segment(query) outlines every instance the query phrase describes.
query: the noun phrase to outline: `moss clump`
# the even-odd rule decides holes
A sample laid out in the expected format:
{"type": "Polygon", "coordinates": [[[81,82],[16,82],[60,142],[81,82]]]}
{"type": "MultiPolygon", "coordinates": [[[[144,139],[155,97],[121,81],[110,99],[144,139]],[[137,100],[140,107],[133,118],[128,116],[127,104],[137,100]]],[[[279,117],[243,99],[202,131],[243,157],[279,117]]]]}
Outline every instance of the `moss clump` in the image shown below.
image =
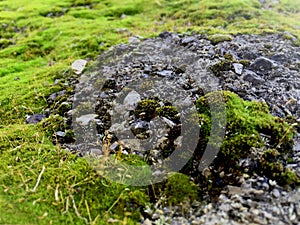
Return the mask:
{"type": "Polygon", "coordinates": [[[52,115],[48,118],[42,120],[38,125],[39,126],[43,129],[48,136],[49,137],[50,137],[57,131],[64,131],[67,127],[65,122],[65,118],[59,115],[55,114],[56,115],[52,115]]]}
{"type": "Polygon", "coordinates": [[[215,45],[221,42],[230,41],[234,40],[232,39],[234,38],[230,35],[222,34],[215,34],[211,36],[210,35],[209,39],[213,45],[215,45]]]}
{"type": "Polygon", "coordinates": [[[145,118],[145,120],[149,121],[155,117],[157,116],[157,108],[160,107],[158,100],[154,99],[145,99],[138,102],[136,108],[133,113],[135,115],[139,117],[142,115],[143,118],[145,118]]]}
{"type": "Polygon", "coordinates": [[[13,44],[13,41],[9,39],[1,39],[0,42],[0,49],[3,49],[13,44]]]}
{"type": "MultiPolygon", "coordinates": [[[[213,165],[215,171],[221,171],[234,174],[231,178],[222,180],[223,184],[234,183],[234,177],[238,176],[243,172],[239,163],[241,159],[245,159],[251,155],[251,149],[256,148],[263,152],[269,149],[276,149],[279,154],[273,154],[271,164],[268,164],[270,157],[268,152],[264,153],[263,166],[252,168],[248,168],[249,173],[256,172],[276,180],[283,184],[287,181],[290,185],[297,180],[293,179],[285,179],[283,164],[277,163],[273,163],[288,154],[292,147],[295,130],[292,125],[282,119],[272,116],[269,112],[268,107],[264,102],[250,101],[245,101],[232,92],[226,91],[222,91],[226,105],[226,118],[227,116],[226,134],[223,141],[217,158],[214,160],[213,165]],[[277,173],[274,176],[270,171],[277,173]],[[268,137],[266,140],[261,136],[268,137]]],[[[204,152],[211,130],[211,120],[210,107],[215,107],[223,102],[218,98],[214,98],[215,93],[210,93],[197,100],[196,105],[199,115],[200,125],[201,123],[199,143],[196,152],[198,159],[204,152]],[[209,108],[208,101],[209,97],[211,101],[209,108]]],[[[220,179],[217,172],[212,179],[220,179]]],[[[215,115],[217,117],[223,115],[220,112],[215,115]]],[[[256,164],[259,164],[259,159],[256,158],[256,164]]],[[[288,176],[293,178],[293,175],[288,176]]]]}
{"type": "Polygon", "coordinates": [[[161,105],[158,99],[144,99],[137,103],[137,105],[134,111],[133,112],[134,115],[147,121],[149,121],[157,116],[160,116],[165,117],[171,120],[176,123],[180,121],[180,116],[176,107],[168,104],[169,103],[164,103],[164,105],[161,105]]]}
{"type": "Polygon", "coordinates": [[[298,184],[299,186],[300,182],[300,178],[295,174],[295,172],[287,168],[285,168],[283,163],[284,161],[280,153],[275,149],[270,149],[263,152],[262,156],[259,161],[260,165],[260,169],[258,172],[262,174],[266,175],[270,178],[277,181],[279,185],[290,185],[294,186],[298,184]]]}
{"type": "Polygon", "coordinates": [[[190,181],[189,177],[185,175],[180,173],[176,173],[176,174],[170,177],[166,183],[164,194],[167,196],[167,200],[170,205],[175,205],[187,201],[191,203],[192,201],[196,200],[198,196],[199,190],[198,186],[196,185],[191,181],[190,181]]]}
{"type": "Polygon", "coordinates": [[[233,69],[233,64],[232,66],[233,61],[226,59],[224,60],[222,60],[218,62],[210,67],[211,71],[217,76],[219,77],[222,73],[224,71],[228,71],[233,69]]]}
{"type": "Polygon", "coordinates": [[[244,67],[248,67],[250,64],[250,60],[243,59],[241,60],[236,60],[233,55],[229,53],[225,53],[224,55],[224,59],[221,60],[214,64],[215,65],[210,66],[210,70],[218,77],[220,77],[224,71],[234,70],[233,62],[234,63],[239,63],[243,65],[244,67]]]}
{"type": "Polygon", "coordinates": [[[171,106],[162,106],[158,108],[157,107],[157,112],[159,116],[162,116],[167,118],[175,122],[176,121],[178,122],[180,119],[180,115],[179,117],[178,110],[175,108],[177,107],[171,106]]]}

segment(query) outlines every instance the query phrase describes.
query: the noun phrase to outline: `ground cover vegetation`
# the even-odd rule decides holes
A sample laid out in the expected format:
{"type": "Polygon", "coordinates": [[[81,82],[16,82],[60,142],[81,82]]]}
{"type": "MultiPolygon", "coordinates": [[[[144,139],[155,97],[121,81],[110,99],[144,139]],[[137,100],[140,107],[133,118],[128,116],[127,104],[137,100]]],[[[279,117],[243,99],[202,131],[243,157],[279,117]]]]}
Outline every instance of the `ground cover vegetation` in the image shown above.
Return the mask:
{"type": "MultiPolygon", "coordinates": [[[[201,200],[198,189],[184,174],[177,174],[164,183],[154,187],[129,187],[107,181],[96,173],[85,160],[62,150],[51,142],[51,135],[61,124],[61,117],[46,121],[41,125],[30,125],[25,123],[25,116],[35,113],[41,113],[46,106],[46,99],[52,94],[69,86],[68,81],[55,83],[56,79],[65,79],[73,75],[69,65],[75,60],[81,58],[91,61],[108,48],[119,43],[126,43],[131,35],[138,35],[144,37],[152,37],[165,30],[186,33],[198,32],[209,34],[214,42],[223,37],[218,34],[232,35],[243,33],[267,33],[287,31],[286,38],[298,37],[294,44],[299,44],[300,32],[300,1],[284,0],[277,4],[272,1],[267,1],[263,4],[257,0],[234,0],[230,1],[208,0],[197,1],[193,0],[137,0],[67,0],[63,1],[55,0],[20,0],[16,1],[2,0],[0,4],[0,170],[0,223],[13,224],[105,224],[109,221],[121,224],[136,224],[140,217],[139,209],[150,207],[152,202],[160,195],[166,195],[166,205],[178,204],[187,198],[191,201],[195,199],[201,200]],[[185,192],[179,191],[183,185],[185,192]]],[[[240,124],[249,123],[248,132],[255,132],[256,128],[276,130],[289,143],[293,132],[285,121],[278,121],[269,115],[265,106],[254,103],[244,103],[234,95],[225,94],[230,99],[228,116],[240,124]],[[260,121],[253,121],[251,116],[248,122],[244,116],[252,111],[242,111],[240,118],[237,110],[244,104],[255,110],[261,110],[260,121]]],[[[275,161],[282,154],[276,149],[271,149],[262,156],[261,167],[266,169],[268,177],[277,178],[287,174],[283,183],[295,183],[300,182],[288,171],[283,171],[275,161]],[[272,159],[271,164],[263,159],[272,159]]],[[[233,154],[235,158],[244,153],[236,152],[234,143],[227,139],[222,153],[225,157],[233,154]]],[[[198,101],[199,117],[207,124],[209,120],[202,104],[203,99],[198,101]]],[[[244,145],[249,148],[253,145],[258,148],[261,143],[257,135],[244,145]]],[[[275,146],[285,140],[275,136],[272,140],[275,146]]],[[[234,127],[232,132],[239,133],[238,129],[234,127]]],[[[239,138],[243,142],[243,138],[238,135],[233,138],[239,138]]],[[[236,165],[232,161],[232,168],[236,169],[236,165]]]]}

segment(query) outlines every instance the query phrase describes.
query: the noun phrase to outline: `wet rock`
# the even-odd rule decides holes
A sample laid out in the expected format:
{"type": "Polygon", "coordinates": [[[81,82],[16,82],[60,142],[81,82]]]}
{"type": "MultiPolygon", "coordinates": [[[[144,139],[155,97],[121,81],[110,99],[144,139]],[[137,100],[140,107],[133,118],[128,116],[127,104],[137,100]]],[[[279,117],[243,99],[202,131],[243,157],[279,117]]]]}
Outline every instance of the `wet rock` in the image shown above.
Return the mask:
{"type": "Polygon", "coordinates": [[[47,117],[43,114],[36,113],[38,114],[34,114],[30,116],[27,116],[26,118],[26,122],[29,124],[36,124],[38,123],[45,118],[47,117]]]}

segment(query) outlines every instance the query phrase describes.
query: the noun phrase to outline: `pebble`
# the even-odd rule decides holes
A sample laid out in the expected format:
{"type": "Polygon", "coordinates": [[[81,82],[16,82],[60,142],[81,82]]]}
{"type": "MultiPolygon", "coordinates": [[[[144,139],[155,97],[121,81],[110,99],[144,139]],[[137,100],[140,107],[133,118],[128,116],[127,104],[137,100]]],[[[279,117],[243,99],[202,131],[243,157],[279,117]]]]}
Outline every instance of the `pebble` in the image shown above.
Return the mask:
{"type": "Polygon", "coordinates": [[[243,71],[243,67],[244,67],[242,64],[238,63],[233,63],[234,69],[236,74],[241,75],[243,71]]]}
{"type": "Polygon", "coordinates": [[[34,114],[30,116],[27,116],[26,118],[26,122],[29,124],[36,124],[38,123],[45,118],[47,117],[43,114],[37,113],[38,114],[34,114]]]}
{"type": "Polygon", "coordinates": [[[87,63],[87,61],[82,59],[81,59],[74,61],[71,66],[72,69],[74,73],[79,75],[80,74],[81,74],[85,67],[87,63]]]}
{"type": "Polygon", "coordinates": [[[272,193],[275,198],[278,198],[280,195],[280,191],[279,193],[278,189],[274,189],[272,193]]]}

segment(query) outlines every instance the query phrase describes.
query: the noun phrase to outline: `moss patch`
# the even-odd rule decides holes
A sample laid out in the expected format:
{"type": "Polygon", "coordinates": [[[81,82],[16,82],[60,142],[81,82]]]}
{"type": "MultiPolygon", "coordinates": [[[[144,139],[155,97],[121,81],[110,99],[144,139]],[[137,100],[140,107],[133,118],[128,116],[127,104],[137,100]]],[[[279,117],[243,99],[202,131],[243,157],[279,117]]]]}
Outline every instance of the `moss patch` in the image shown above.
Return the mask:
{"type": "MultiPolygon", "coordinates": [[[[293,143],[293,138],[295,134],[295,127],[284,120],[273,116],[269,113],[268,107],[264,102],[250,101],[244,101],[235,94],[228,91],[222,91],[226,105],[226,111],[227,119],[226,134],[217,157],[214,161],[213,166],[215,174],[212,173],[210,178],[214,182],[218,181],[216,186],[223,184],[236,183],[235,178],[243,173],[247,173],[251,174],[256,173],[267,176],[271,179],[275,179],[278,183],[283,184],[298,185],[300,180],[296,178],[296,174],[284,168],[286,156],[290,153],[293,143]],[[240,165],[240,160],[249,158],[254,157],[256,166],[245,169],[240,165]],[[219,174],[222,171],[233,175],[230,177],[220,179],[219,174]],[[251,152],[252,148],[261,152],[257,155],[253,156],[251,152]]],[[[220,99],[213,97],[215,93],[210,93],[205,96],[198,99],[196,105],[199,115],[200,125],[201,123],[200,135],[196,158],[202,155],[204,150],[203,146],[206,146],[211,129],[211,121],[210,108],[221,104],[220,99]],[[209,108],[207,97],[212,100],[209,108]]]]}

